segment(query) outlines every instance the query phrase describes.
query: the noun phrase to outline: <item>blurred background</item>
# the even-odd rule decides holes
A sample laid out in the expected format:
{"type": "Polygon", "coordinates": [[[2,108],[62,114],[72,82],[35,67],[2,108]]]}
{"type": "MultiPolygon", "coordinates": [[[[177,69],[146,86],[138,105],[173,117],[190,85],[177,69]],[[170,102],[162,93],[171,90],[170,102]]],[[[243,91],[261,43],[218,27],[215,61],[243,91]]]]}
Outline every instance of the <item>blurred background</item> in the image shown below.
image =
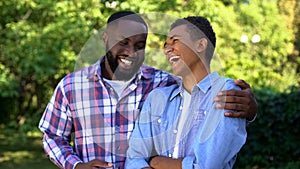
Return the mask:
{"type": "MultiPolygon", "coordinates": [[[[300,45],[300,0],[155,0],[150,1],[140,0],[122,0],[118,1],[108,0],[71,0],[67,1],[59,0],[0,0],[0,165],[0,169],[26,168],[35,169],[39,168],[50,169],[57,168],[46,157],[42,148],[41,141],[42,136],[37,127],[40,118],[59,80],[69,73],[73,71],[80,54],[87,41],[100,29],[104,26],[108,17],[114,12],[121,10],[130,10],[140,13],[158,12],[178,17],[185,17],[191,15],[200,15],[206,17],[210,20],[217,35],[217,44],[215,56],[219,58],[218,64],[213,64],[215,68],[222,67],[222,74],[232,78],[244,79],[251,84],[259,105],[259,111],[257,119],[247,126],[248,136],[246,144],[238,155],[235,168],[244,168],[251,169],[268,168],[293,169],[300,168],[300,59],[299,55],[300,45]]],[[[154,33],[149,36],[147,47],[146,64],[168,71],[171,70],[161,52],[150,49],[162,48],[165,35],[154,33]]],[[[159,18],[153,19],[157,21],[153,26],[172,24],[163,22],[159,18]]]]}

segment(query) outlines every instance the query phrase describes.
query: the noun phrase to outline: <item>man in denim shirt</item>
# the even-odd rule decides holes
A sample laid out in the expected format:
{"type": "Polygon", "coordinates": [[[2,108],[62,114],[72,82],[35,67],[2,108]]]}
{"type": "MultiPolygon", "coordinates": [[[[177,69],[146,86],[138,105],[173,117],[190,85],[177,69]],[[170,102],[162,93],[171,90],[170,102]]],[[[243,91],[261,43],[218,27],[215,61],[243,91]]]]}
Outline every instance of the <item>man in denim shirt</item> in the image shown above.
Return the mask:
{"type": "Polygon", "coordinates": [[[207,168],[211,169],[232,168],[235,162],[237,154],[245,143],[247,135],[246,130],[246,119],[225,117],[223,113],[229,110],[216,109],[213,99],[220,90],[240,90],[233,80],[219,76],[217,72],[210,72],[210,64],[214,51],[216,41],[215,34],[208,20],[199,16],[180,19],[171,25],[171,30],[164,46],[164,51],[168,61],[169,61],[175,75],[182,77],[182,81],[177,84],[167,87],[162,87],[155,89],[150,93],[145,102],[139,118],[136,122],[134,130],[130,139],[125,168],[146,168],[165,169],[170,168],[174,169],[179,168],[207,168]]]}

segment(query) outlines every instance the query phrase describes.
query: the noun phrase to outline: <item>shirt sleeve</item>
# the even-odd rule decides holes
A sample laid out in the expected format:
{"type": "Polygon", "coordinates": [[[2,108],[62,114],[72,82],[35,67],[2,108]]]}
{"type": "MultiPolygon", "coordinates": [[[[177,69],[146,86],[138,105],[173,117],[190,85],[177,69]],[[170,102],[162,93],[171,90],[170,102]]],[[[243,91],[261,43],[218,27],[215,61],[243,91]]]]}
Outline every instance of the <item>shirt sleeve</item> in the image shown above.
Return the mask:
{"type": "Polygon", "coordinates": [[[220,122],[216,130],[210,138],[206,141],[202,142],[197,138],[193,146],[195,156],[188,156],[183,159],[182,166],[183,169],[199,168],[204,169],[208,168],[211,169],[228,168],[232,168],[236,158],[237,154],[246,141],[246,136],[247,136],[245,127],[246,123],[245,119],[237,119],[226,117],[224,117],[220,122]]]}
{"type": "Polygon", "coordinates": [[[52,162],[53,161],[59,168],[73,169],[77,163],[81,162],[80,158],[76,154],[73,150],[71,144],[70,146],[70,141],[72,129],[72,125],[73,123],[69,106],[69,104],[63,89],[63,80],[58,85],[50,101],[47,106],[41,119],[39,124],[39,128],[43,134],[43,146],[46,153],[52,162]]]}
{"type": "Polygon", "coordinates": [[[127,156],[125,164],[125,168],[136,169],[140,169],[144,167],[149,167],[148,161],[152,151],[153,143],[151,131],[151,127],[150,104],[149,97],[151,97],[151,95],[148,96],[143,106],[142,110],[138,119],[136,120],[134,129],[129,141],[129,147],[127,151],[127,156]]]}
{"type": "Polygon", "coordinates": [[[159,84],[155,87],[159,87],[170,86],[177,83],[180,79],[177,77],[165,72],[161,71],[160,70],[160,74],[156,75],[155,81],[158,81],[155,83],[159,84]]]}
{"type": "MultiPolygon", "coordinates": [[[[213,104],[211,113],[217,113],[221,118],[217,126],[213,132],[209,137],[204,140],[200,140],[204,137],[199,137],[206,131],[200,129],[196,137],[195,141],[193,145],[194,155],[192,156],[188,156],[183,159],[182,166],[183,169],[198,168],[204,169],[208,168],[211,169],[228,168],[232,168],[235,162],[237,154],[245,143],[247,135],[246,128],[246,120],[241,118],[233,118],[223,116],[225,110],[220,110],[215,108],[213,104]]],[[[237,89],[239,88],[234,87],[229,84],[229,88],[237,89]]],[[[226,87],[228,89],[228,83],[226,87]]],[[[208,118],[204,120],[209,120],[208,118]]],[[[200,127],[203,128],[203,126],[200,127]]]]}

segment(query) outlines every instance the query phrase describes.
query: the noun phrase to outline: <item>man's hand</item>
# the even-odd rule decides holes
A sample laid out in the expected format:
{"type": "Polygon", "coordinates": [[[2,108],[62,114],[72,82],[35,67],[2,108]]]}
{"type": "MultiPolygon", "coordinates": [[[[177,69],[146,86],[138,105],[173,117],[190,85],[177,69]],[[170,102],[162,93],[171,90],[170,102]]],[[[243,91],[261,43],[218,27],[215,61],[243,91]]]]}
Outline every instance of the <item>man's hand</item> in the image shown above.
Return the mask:
{"type": "Polygon", "coordinates": [[[167,157],[159,156],[155,156],[157,157],[152,158],[150,162],[149,163],[152,168],[157,169],[182,169],[182,159],[174,159],[167,157]]]}
{"type": "Polygon", "coordinates": [[[235,83],[242,89],[241,91],[233,90],[228,90],[219,92],[217,96],[213,100],[219,103],[216,104],[216,108],[222,109],[233,110],[236,112],[225,112],[224,115],[228,117],[242,118],[246,118],[250,121],[254,119],[258,110],[258,106],[256,100],[249,84],[242,80],[235,80],[235,83]]]}
{"type": "Polygon", "coordinates": [[[75,167],[75,169],[97,169],[101,167],[104,168],[109,168],[113,167],[113,164],[111,163],[106,162],[99,160],[95,159],[93,160],[92,160],[86,163],[78,163],[75,167]]]}

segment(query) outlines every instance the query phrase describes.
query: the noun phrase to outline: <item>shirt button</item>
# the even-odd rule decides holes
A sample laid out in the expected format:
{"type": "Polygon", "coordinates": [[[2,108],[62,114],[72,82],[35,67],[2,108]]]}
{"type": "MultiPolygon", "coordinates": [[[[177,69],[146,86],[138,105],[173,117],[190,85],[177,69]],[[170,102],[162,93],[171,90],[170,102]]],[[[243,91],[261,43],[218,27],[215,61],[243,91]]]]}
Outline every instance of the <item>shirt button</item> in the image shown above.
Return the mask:
{"type": "Polygon", "coordinates": [[[161,123],[161,119],[158,119],[157,122],[160,123],[161,123]]]}
{"type": "Polygon", "coordinates": [[[177,130],[173,130],[173,133],[176,134],[177,132],[177,130]]]}
{"type": "Polygon", "coordinates": [[[180,105],[179,110],[182,110],[183,108],[183,106],[181,106],[180,105]]]}
{"type": "Polygon", "coordinates": [[[170,153],[167,155],[170,157],[172,157],[172,154],[170,153]]]}

